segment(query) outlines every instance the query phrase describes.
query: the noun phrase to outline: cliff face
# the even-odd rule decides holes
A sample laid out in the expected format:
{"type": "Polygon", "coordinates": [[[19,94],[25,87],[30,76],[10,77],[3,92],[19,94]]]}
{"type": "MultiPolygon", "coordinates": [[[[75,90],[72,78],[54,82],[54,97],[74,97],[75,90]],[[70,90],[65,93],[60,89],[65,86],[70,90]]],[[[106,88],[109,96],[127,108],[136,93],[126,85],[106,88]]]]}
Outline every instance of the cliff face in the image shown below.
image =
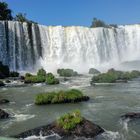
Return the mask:
{"type": "Polygon", "coordinates": [[[91,67],[95,67],[100,68],[113,66],[125,61],[140,60],[140,25],[134,25],[120,26],[117,28],[97,28],[77,27],[73,26],[71,27],[53,26],[55,27],[49,26],[38,25],[32,24],[22,23],[10,21],[0,21],[0,59],[4,64],[8,64],[12,70],[25,70],[34,69],[39,66],[43,67],[47,70],[52,70],[61,67],[68,67],[78,69],[79,71],[83,71],[88,69],[91,67]]]}

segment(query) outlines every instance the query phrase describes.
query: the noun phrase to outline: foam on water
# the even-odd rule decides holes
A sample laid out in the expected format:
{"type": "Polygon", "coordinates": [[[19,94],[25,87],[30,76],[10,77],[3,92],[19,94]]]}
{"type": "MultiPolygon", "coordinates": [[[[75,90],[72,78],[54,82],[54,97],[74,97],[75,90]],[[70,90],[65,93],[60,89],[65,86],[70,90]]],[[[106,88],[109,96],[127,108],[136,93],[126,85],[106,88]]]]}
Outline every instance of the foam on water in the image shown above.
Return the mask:
{"type": "MultiPolygon", "coordinates": [[[[107,131],[105,132],[101,135],[105,140],[121,140],[121,136],[119,132],[107,131]]],[[[125,140],[124,138],[123,140],[125,140]]]]}
{"type": "Polygon", "coordinates": [[[128,124],[130,120],[129,118],[127,119],[121,119],[120,122],[121,126],[122,124],[122,129],[126,131],[128,134],[129,129],[128,128],[128,124]]]}
{"type": "Polygon", "coordinates": [[[54,140],[55,139],[56,140],[60,140],[61,138],[59,135],[54,133],[50,135],[46,136],[42,136],[41,132],[40,135],[41,136],[35,136],[37,135],[29,136],[29,137],[22,139],[25,140],[54,140]]]}

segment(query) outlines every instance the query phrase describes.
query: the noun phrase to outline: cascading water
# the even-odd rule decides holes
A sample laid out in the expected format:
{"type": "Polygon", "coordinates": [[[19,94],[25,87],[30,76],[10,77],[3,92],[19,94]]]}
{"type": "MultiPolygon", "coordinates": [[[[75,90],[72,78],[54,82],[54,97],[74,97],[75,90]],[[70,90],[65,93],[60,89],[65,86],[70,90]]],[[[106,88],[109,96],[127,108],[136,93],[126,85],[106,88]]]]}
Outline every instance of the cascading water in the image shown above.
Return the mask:
{"type": "Polygon", "coordinates": [[[0,60],[5,64],[9,65],[12,70],[27,70],[38,69],[38,67],[42,67],[47,70],[53,71],[61,67],[65,67],[72,68],[81,72],[87,71],[91,67],[93,67],[101,69],[106,68],[113,67],[125,61],[140,60],[140,25],[134,25],[120,26],[117,28],[92,28],[76,26],[67,27],[57,26],[46,26],[34,24],[27,23],[23,23],[11,21],[0,21],[0,60]]]}

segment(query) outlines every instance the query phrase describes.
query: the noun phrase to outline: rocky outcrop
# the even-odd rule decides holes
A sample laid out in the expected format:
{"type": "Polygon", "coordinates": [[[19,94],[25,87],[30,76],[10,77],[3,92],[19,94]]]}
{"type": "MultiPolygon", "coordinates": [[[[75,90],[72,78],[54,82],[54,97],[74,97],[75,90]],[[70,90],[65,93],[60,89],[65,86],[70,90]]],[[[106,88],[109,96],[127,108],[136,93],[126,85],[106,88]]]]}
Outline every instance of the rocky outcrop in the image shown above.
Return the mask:
{"type": "Polygon", "coordinates": [[[1,108],[0,110],[0,119],[6,119],[10,117],[10,114],[9,114],[3,110],[1,108]]]}
{"type": "Polygon", "coordinates": [[[80,137],[93,138],[98,135],[104,132],[104,130],[99,126],[85,119],[81,122],[83,123],[78,124],[75,128],[71,130],[66,130],[68,131],[64,130],[61,126],[60,128],[56,122],[54,122],[48,125],[39,127],[31,130],[29,130],[15,136],[13,137],[18,138],[26,138],[26,137],[34,135],[39,136],[41,131],[43,136],[47,136],[51,134],[52,134],[52,132],[56,133],[60,136],[64,138],[70,138],[68,137],[74,138],[74,136],[80,137]]]}
{"type": "Polygon", "coordinates": [[[10,103],[9,102],[9,100],[5,99],[0,99],[0,104],[10,103]]]}
{"type": "Polygon", "coordinates": [[[127,113],[121,116],[121,118],[125,119],[129,119],[127,118],[131,119],[135,119],[139,118],[140,120],[140,112],[136,113],[137,112],[131,112],[127,113]]]}
{"type": "Polygon", "coordinates": [[[0,87],[5,86],[5,85],[1,80],[0,83],[0,87]]]}

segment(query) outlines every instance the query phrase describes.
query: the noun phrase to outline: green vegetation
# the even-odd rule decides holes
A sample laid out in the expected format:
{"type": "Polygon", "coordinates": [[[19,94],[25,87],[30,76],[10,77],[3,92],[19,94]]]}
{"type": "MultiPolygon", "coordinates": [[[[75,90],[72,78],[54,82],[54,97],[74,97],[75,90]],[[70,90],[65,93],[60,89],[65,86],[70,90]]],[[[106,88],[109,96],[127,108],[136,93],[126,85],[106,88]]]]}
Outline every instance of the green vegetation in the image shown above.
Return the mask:
{"type": "Polygon", "coordinates": [[[45,82],[50,85],[55,84],[59,84],[59,80],[56,78],[55,77],[52,73],[48,73],[48,75],[44,69],[39,69],[37,73],[37,75],[33,75],[29,73],[26,73],[25,76],[25,83],[41,83],[45,82]]]}
{"type": "Polygon", "coordinates": [[[136,78],[140,76],[140,72],[135,70],[131,72],[115,71],[117,70],[111,69],[106,73],[103,73],[96,76],[93,76],[91,83],[91,84],[98,83],[116,83],[114,82],[122,81],[127,82],[127,80],[132,80],[130,79],[136,78]]]}
{"type": "Polygon", "coordinates": [[[93,19],[92,23],[91,28],[100,27],[106,27],[107,26],[104,21],[101,20],[96,18],[93,18],[93,19]]]}
{"type": "Polygon", "coordinates": [[[12,14],[12,10],[8,8],[8,4],[5,2],[0,2],[0,20],[12,20],[13,19],[12,14]]]}
{"type": "Polygon", "coordinates": [[[52,73],[48,73],[46,76],[46,83],[50,85],[55,84],[59,84],[59,80],[56,78],[55,77],[52,73]]]}
{"type": "Polygon", "coordinates": [[[14,71],[11,71],[10,73],[10,77],[19,77],[19,73],[14,71]]]}
{"type": "Polygon", "coordinates": [[[78,76],[78,73],[77,72],[72,70],[73,69],[58,69],[57,72],[60,76],[67,77],[78,76]]]}
{"type": "Polygon", "coordinates": [[[30,24],[35,23],[33,24],[37,24],[37,23],[26,18],[26,13],[22,14],[24,13],[18,13],[14,19],[16,21],[22,22],[26,22],[30,24]]]}
{"type": "Polygon", "coordinates": [[[25,76],[25,83],[41,83],[45,82],[46,78],[45,77],[35,76],[37,75],[33,75],[31,76],[25,76]]]}
{"type": "Polygon", "coordinates": [[[117,28],[117,25],[115,24],[107,24],[103,21],[99,19],[95,18],[94,17],[92,23],[90,27],[93,28],[100,27],[111,28],[112,27],[117,28]]]}
{"type": "Polygon", "coordinates": [[[49,104],[64,103],[77,102],[82,101],[83,97],[85,97],[81,91],[74,89],[70,89],[72,90],[62,91],[62,90],[57,92],[53,92],[43,93],[37,95],[35,100],[35,104],[40,105],[45,104],[49,104]]]}
{"type": "Polygon", "coordinates": [[[46,77],[46,75],[47,75],[45,70],[42,68],[38,70],[37,75],[37,76],[46,77]]]}
{"type": "Polygon", "coordinates": [[[28,22],[28,19],[26,18],[26,14],[24,13],[25,14],[21,13],[18,13],[15,18],[16,21],[23,22],[28,22]]]}
{"type": "Polygon", "coordinates": [[[5,2],[0,2],[0,20],[12,20],[16,21],[23,22],[31,23],[32,25],[32,23],[37,24],[37,23],[26,18],[26,14],[24,13],[25,14],[21,13],[18,13],[14,18],[12,15],[12,10],[8,8],[8,4],[5,2]]]}
{"type": "Polygon", "coordinates": [[[39,69],[37,73],[37,75],[33,75],[29,73],[26,73],[25,76],[25,83],[42,83],[46,81],[46,71],[43,69],[39,69]]]}
{"type": "Polygon", "coordinates": [[[89,74],[99,74],[101,72],[97,70],[98,69],[90,68],[89,70],[89,74]]]}
{"type": "Polygon", "coordinates": [[[83,116],[82,118],[81,114],[79,110],[76,110],[70,113],[68,113],[60,117],[57,121],[58,126],[62,127],[64,130],[71,130],[75,128],[78,124],[82,123],[83,119],[83,116]]]}

